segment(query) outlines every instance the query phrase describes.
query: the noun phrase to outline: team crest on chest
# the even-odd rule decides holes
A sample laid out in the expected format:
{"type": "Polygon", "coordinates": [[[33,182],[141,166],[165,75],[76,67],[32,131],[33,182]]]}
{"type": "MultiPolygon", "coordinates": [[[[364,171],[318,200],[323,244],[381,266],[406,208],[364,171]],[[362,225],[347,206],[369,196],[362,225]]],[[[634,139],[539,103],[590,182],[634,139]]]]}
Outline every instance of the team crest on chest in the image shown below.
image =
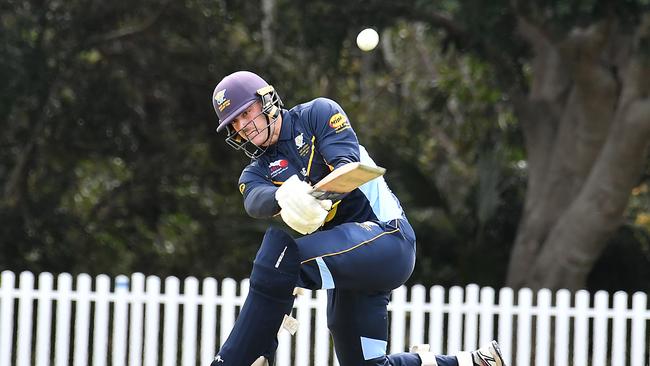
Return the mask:
{"type": "Polygon", "coordinates": [[[301,133],[297,136],[296,136],[294,140],[296,145],[296,148],[299,149],[304,146],[305,142],[304,141],[304,135],[305,134],[301,133]]]}
{"type": "Polygon", "coordinates": [[[310,149],[310,145],[306,142],[304,137],[304,133],[300,133],[299,135],[295,137],[294,141],[297,149],[300,156],[305,156],[309,153],[310,149]]]}

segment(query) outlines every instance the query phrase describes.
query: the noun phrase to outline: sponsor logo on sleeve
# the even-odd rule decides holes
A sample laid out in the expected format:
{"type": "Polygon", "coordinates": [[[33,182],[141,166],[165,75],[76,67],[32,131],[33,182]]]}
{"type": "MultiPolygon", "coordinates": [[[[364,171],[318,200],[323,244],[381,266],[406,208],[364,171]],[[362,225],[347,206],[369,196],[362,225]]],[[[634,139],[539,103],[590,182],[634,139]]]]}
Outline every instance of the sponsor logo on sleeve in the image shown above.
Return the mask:
{"type": "Polygon", "coordinates": [[[329,122],[329,126],[335,130],[335,133],[338,133],[346,129],[350,128],[350,125],[346,117],[346,116],[339,112],[335,114],[330,118],[329,122]]]}

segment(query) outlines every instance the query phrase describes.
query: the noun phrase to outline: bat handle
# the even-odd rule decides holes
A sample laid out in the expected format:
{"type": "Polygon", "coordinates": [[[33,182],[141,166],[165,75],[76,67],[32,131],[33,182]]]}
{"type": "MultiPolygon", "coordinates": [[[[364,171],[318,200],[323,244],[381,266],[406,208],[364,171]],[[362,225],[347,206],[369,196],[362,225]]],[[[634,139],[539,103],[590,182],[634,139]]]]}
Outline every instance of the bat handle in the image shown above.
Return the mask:
{"type": "Polygon", "coordinates": [[[326,200],[328,199],[334,201],[342,199],[348,193],[343,193],[331,192],[316,190],[312,190],[311,195],[316,198],[320,200],[326,200]]]}

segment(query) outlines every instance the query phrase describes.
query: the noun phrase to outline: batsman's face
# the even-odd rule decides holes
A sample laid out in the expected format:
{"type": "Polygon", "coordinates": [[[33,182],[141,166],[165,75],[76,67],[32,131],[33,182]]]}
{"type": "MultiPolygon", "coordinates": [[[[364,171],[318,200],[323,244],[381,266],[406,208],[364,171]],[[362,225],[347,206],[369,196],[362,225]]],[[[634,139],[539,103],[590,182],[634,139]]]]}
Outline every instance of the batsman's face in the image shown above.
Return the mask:
{"type": "Polygon", "coordinates": [[[262,113],[261,102],[255,102],[243,112],[233,119],[232,126],[242,138],[246,139],[257,146],[267,146],[273,144],[277,138],[269,138],[269,133],[276,135],[274,133],[275,128],[271,128],[271,132],[267,127],[267,121],[266,116],[262,113]]]}

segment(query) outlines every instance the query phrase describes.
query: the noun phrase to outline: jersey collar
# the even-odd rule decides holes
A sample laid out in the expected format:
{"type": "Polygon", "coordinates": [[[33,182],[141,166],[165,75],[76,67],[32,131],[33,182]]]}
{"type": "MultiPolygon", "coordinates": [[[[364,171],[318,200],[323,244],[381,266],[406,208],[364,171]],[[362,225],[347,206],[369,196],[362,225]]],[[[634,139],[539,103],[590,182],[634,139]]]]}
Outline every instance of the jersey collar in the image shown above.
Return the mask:
{"type": "Polygon", "coordinates": [[[282,122],[279,140],[287,140],[292,138],[293,132],[292,134],[293,126],[293,121],[292,114],[287,110],[282,110],[282,122]]]}

